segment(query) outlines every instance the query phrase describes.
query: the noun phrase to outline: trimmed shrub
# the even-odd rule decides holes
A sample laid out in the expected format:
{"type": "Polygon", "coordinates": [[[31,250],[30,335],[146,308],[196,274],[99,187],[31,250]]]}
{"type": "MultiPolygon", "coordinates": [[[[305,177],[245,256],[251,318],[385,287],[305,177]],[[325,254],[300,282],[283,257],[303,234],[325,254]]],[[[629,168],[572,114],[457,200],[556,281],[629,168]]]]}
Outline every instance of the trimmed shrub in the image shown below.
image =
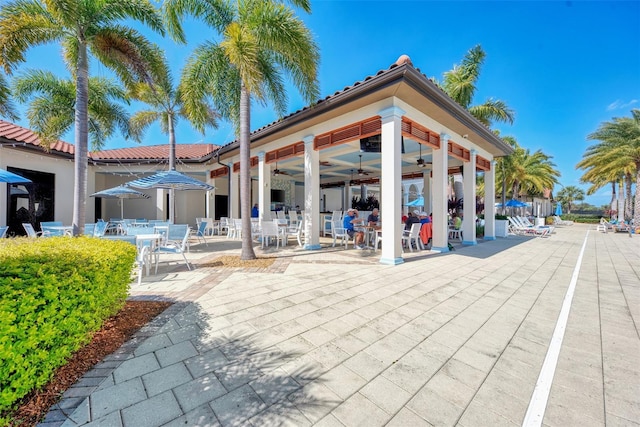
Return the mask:
{"type": "Polygon", "coordinates": [[[136,254],[136,248],[129,243],[84,237],[53,237],[37,239],[16,238],[3,240],[0,244],[0,413],[5,412],[32,390],[42,386],[52,377],[53,372],[67,360],[73,352],[89,341],[93,333],[97,331],[105,320],[119,311],[124,304],[127,295],[136,254]]]}

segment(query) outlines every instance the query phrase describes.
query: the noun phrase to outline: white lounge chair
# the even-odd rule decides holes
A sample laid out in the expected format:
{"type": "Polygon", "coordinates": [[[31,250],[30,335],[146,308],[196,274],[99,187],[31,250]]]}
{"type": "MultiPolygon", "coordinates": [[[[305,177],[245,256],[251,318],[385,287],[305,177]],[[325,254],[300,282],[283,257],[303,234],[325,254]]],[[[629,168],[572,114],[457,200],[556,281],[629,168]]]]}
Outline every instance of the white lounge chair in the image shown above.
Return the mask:
{"type": "Polygon", "coordinates": [[[188,241],[190,233],[190,227],[186,224],[170,224],[168,230],[167,237],[165,242],[155,248],[154,255],[156,256],[155,265],[156,263],[155,272],[157,272],[160,254],[181,254],[188,269],[191,270],[191,267],[185,255],[188,249],[188,241]]]}

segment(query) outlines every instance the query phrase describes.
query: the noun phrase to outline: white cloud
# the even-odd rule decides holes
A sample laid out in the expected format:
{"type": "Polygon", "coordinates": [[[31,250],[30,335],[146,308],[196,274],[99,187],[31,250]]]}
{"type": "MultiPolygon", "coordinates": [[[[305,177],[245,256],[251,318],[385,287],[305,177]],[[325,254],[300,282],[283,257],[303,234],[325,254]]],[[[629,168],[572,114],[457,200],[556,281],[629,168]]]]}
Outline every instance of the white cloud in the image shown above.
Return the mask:
{"type": "Polygon", "coordinates": [[[633,99],[628,102],[625,103],[624,101],[618,100],[612,103],[607,106],[607,111],[610,111],[622,109],[626,109],[638,103],[638,99],[633,99]]]}

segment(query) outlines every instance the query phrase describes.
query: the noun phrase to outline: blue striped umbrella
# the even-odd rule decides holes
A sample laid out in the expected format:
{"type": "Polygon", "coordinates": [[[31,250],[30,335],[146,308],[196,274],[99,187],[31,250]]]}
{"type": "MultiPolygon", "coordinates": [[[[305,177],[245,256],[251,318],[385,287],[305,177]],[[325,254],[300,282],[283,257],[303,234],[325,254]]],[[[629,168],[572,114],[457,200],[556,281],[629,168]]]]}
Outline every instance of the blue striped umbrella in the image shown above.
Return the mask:
{"type": "Polygon", "coordinates": [[[32,181],[17,174],[8,171],[3,169],[0,169],[0,182],[2,182],[14,184],[31,183],[32,181]]]}
{"type": "MultiPolygon", "coordinates": [[[[96,197],[116,199],[128,199],[145,198],[149,200],[150,196],[146,194],[133,189],[122,186],[116,187],[100,191],[93,194],[89,197],[96,197]]],[[[123,201],[120,202],[121,208],[121,218],[124,218],[124,214],[123,201]]]]}
{"type": "Polygon", "coordinates": [[[175,216],[174,212],[175,208],[174,204],[175,202],[173,192],[175,190],[213,190],[215,187],[187,175],[174,170],[170,170],[157,173],[148,177],[144,177],[127,183],[126,185],[131,187],[145,189],[154,188],[170,190],[169,217],[169,221],[173,224],[175,216]]]}
{"type": "Polygon", "coordinates": [[[155,173],[156,174],[129,182],[126,185],[130,187],[145,189],[153,188],[181,190],[212,190],[214,187],[206,183],[174,170],[155,173]]]}

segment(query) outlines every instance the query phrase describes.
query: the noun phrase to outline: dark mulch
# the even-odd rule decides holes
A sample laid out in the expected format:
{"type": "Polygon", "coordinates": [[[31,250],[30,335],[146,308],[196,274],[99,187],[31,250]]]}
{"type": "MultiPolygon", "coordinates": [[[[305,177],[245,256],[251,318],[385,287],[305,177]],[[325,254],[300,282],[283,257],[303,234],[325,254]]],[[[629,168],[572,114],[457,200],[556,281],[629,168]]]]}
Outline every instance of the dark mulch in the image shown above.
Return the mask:
{"type": "Polygon", "coordinates": [[[57,402],[64,392],[76,382],[88,371],[105,357],[115,351],[130,338],[138,330],[170,306],[172,302],[146,301],[127,301],[123,309],[117,314],[106,321],[102,328],[93,337],[91,342],[76,352],[67,363],[56,371],[52,380],[40,390],[32,392],[24,398],[15,411],[10,414],[14,426],[34,426],[45,416],[51,406],[57,402]]]}

